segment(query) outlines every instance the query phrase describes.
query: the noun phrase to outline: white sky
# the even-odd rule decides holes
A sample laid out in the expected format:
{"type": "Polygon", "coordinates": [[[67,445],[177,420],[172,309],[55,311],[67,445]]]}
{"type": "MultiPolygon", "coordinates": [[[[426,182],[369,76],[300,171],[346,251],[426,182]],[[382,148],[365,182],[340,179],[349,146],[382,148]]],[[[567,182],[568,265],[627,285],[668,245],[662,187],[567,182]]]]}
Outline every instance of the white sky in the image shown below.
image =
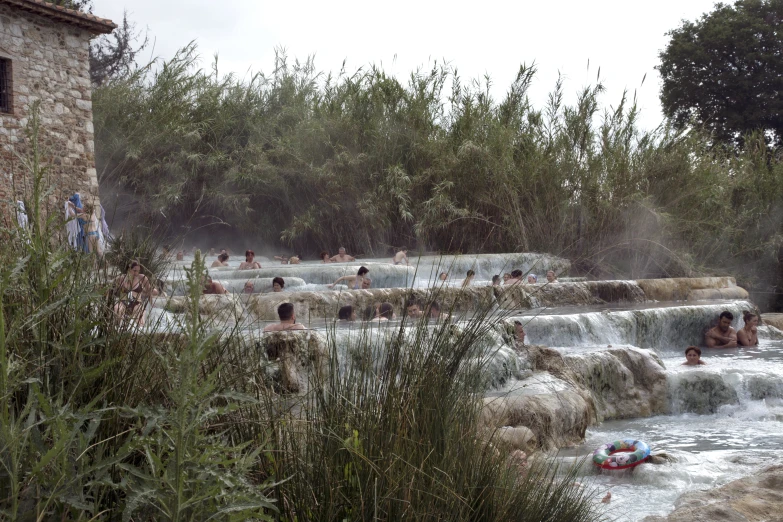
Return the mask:
{"type": "MultiPolygon", "coordinates": [[[[125,9],[140,28],[146,28],[155,44],[154,55],[166,58],[192,40],[196,40],[206,67],[217,52],[221,72],[233,71],[243,78],[250,71],[272,72],[275,46],[285,47],[291,60],[314,54],[317,70],[338,72],[344,59],[348,73],[373,62],[404,81],[414,69],[444,59],[459,70],[463,83],[488,73],[493,79],[493,97],[501,100],[521,64],[535,62],[539,71],[530,94],[535,106],[542,107],[560,71],[566,78],[565,91],[570,102],[578,89],[594,82],[599,67],[607,91],[602,102],[614,106],[625,89],[636,90],[644,127],[655,128],[662,120],[659,101],[658,53],[669,41],[664,33],[679,26],[681,19],[694,20],[713,8],[714,0],[659,0],[655,2],[636,2],[625,0],[522,0],[502,2],[490,0],[469,3],[400,0],[393,2],[347,1],[183,0],[95,0],[95,14],[119,22],[125,9]]],[[[148,49],[141,60],[146,61],[151,57],[148,49]]]]}

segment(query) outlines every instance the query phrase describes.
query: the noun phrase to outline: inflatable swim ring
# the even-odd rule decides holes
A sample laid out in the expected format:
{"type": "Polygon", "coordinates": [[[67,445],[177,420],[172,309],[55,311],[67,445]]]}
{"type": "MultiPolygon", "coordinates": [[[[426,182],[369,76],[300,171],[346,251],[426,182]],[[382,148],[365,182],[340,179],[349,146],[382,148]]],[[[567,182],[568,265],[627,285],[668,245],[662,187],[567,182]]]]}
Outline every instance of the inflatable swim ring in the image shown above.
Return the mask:
{"type": "Polygon", "coordinates": [[[593,452],[592,460],[595,465],[604,469],[610,469],[614,470],[630,468],[638,465],[645,461],[650,454],[650,449],[648,445],[642,441],[631,439],[621,439],[601,446],[593,452]]]}

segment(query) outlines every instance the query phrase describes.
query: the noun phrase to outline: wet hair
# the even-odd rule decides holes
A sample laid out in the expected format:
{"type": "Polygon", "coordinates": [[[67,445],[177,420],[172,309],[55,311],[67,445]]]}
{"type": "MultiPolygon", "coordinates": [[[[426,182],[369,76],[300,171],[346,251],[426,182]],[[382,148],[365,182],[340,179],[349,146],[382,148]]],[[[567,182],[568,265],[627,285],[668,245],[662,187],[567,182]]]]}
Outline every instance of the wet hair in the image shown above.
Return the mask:
{"type": "Polygon", "coordinates": [[[226,253],[222,253],[218,256],[218,260],[222,262],[225,262],[229,257],[230,256],[226,253]]]}
{"type": "Polygon", "coordinates": [[[471,276],[475,276],[475,272],[472,270],[468,270],[467,272],[467,276],[469,277],[471,276]]]}
{"type": "Polygon", "coordinates": [[[519,278],[523,276],[523,272],[521,270],[517,269],[515,270],[513,270],[510,275],[511,275],[512,278],[519,278]]]}
{"type": "Polygon", "coordinates": [[[439,303],[436,301],[432,301],[430,304],[430,314],[432,311],[436,311],[440,312],[441,310],[439,303]]]}
{"type": "Polygon", "coordinates": [[[328,251],[324,250],[325,251],[321,251],[320,256],[321,260],[322,259],[326,256],[326,257],[330,257],[328,251]]]}
{"type": "Polygon", "coordinates": [[[246,250],[245,255],[246,259],[250,256],[255,256],[254,251],[250,250],[246,250]]]}
{"type": "Polygon", "coordinates": [[[379,311],[379,317],[383,317],[387,319],[392,319],[393,315],[393,305],[387,302],[383,302],[380,306],[379,311]]]}
{"type": "Polygon", "coordinates": [[[743,311],[743,320],[746,324],[747,323],[755,317],[758,317],[758,315],[749,311],[743,311]]]}
{"type": "Polygon", "coordinates": [[[290,303],[283,303],[278,306],[277,312],[279,317],[281,321],[288,320],[292,318],[294,311],[294,305],[290,303]]]}
{"type": "Polygon", "coordinates": [[[370,270],[363,266],[361,266],[358,271],[357,275],[359,276],[363,276],[369,272],[369,271],[370,270]]]}
{"type": "Polygon", "coordinates": [[[720,314],[719,319],[726,318],[727,318],[732,321],[734,320],[734,317],[732,313],[728,311],[724,311],[720,314]]]}
{"type": "Polygon", "coordinates": [[[685,352],[686,356],[691,351],[695,351],[700,357],[701,355],[701,349],[696,346],[690,346],[686,348],[685,352]]]}
{"type": "Polygon", "coordinates": [[[492,283],[500,282],[501,278],[501,276],[496,274],[492,278],[492,283]]]}
{"type": "Polygon", "coordinates": [[[135,260],[130,260],[126,266],[126,271],[128,271],[136,267],[137,266],[141,267],[140,263],[139,262],[135,260]]]}
{"type": "Polygon", "coordinates": [[[338,312],[338,316],[340,320],[348,320],[350,319],[353,312],[353,308],[350,304],[345,306],[341,307],[338,312]]]}
{"type": "Polygon", "coordinates": [[[406,302],[405,307],[407,313],[407,308],[408,308],[412,306],[418,306],[420,310],[424,309],[422,304],[419,300],[415,298],[412,298],[406,302]]]}
{"type": "Polygon", "coordinates": [[[443,272],[441,273],[440,273],[439,277],[445,276],[448,277],[448,273],[447,272],[443,272]]]}
{"type": "Polygon", "coordinates": [[[276,277],[272,279],[272,283],[273,287],[276,282],[278,284],[282,287],[280,288],[284,288],[285,284],[285,282],[283,278],[281,277],[276,277]]]}

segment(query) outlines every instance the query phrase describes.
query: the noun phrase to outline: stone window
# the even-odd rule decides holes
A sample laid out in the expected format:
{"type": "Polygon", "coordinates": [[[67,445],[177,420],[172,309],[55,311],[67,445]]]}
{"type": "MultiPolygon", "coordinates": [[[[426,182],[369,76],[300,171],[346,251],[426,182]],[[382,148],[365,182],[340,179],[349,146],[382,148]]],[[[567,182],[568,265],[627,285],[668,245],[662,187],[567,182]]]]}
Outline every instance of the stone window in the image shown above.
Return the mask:
{"type": "Polygon", "coordinates": [[[12,80],[11,75],[12,71],[10,59],[0,58],[0,113],[12,113],[12,80]]]}

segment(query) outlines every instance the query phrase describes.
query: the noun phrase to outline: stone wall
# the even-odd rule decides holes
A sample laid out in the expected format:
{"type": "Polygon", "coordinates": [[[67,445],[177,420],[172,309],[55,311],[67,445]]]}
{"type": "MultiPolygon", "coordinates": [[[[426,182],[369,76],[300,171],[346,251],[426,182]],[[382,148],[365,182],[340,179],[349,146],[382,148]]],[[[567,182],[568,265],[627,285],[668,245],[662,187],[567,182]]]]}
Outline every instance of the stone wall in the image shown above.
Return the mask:
{"type": "Polygon", "coordinates": [[[31,195],[32,180],[17,156],[30,152],[26,132],[32,105],[38,99],[41,104],[41,135],[39,140],[49,183],[54,188],[50,198],[52,203],[64,201],[71,193],[80,192],[84,201],[89,202],[98,197],[98,184],[95,166],[91,92],[89,69],[89,42],[92,34],[86,29],[0,4],[0,58],[10,59],[12,67],[12,114],[0,112],[0,204],[31,195]]]}

